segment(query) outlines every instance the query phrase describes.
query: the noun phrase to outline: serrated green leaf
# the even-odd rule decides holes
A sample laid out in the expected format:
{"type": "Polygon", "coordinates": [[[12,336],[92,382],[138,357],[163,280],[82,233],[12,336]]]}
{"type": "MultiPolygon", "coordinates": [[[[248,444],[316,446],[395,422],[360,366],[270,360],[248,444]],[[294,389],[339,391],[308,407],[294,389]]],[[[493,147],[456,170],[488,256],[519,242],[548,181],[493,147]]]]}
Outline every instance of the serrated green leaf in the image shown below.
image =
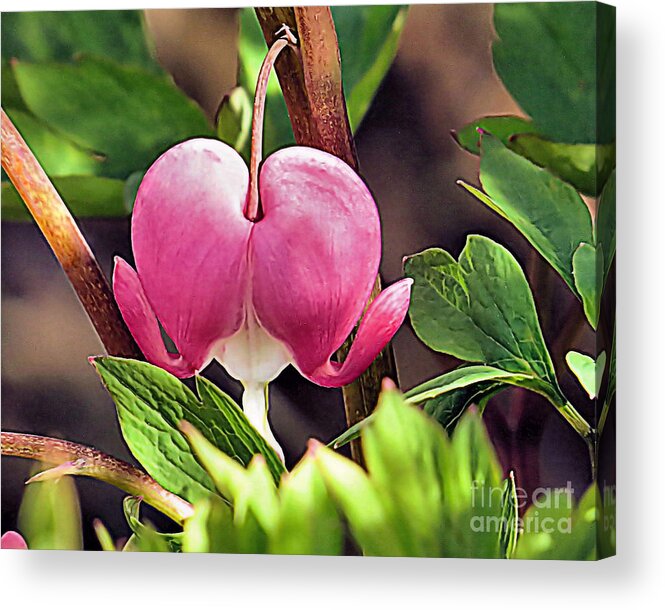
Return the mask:
{"type": "Polygon", "coordinates": [[[558,406],[566,402],[557,383],[551,359],[542,335],[532,295],[522,270],[510,252],[492,240],[479,236],[469,236],[457,263],[446,251],[434,248],[408,258],[405,264],[405,275],[414,279],[409,313],[414,330],[420,339],[431,348],[467,361],[481,363],[523,376],[522,385],[546,396],[558,406]]]}
{"type": "Polygon", "coordinates": [[[493,45],[493,55],[496,71],[511,94],[533,121],[539,132],[555,141],[573,143],[609,143],[614,140],[615,90],[615,25],[613,8],[592,3],[578,2],[573,3],[554,2],[550,3],[515,3],[497,4],[494,8],[494,25],[498,38],[493,45]]]}
{"type": "Polygon", "coordinates": [[[190,501],[194,501],[215,491],[214,483],[195,458],[190,447],[178,428],[181,421],[185,420],[196,426],[210,443],[243,465],[248,465],[255,454],[263,454],[274,479],[278,480],[284,468],[274,451],[252,427],[240,409],[229,397],[204,378],[197,379],[198,398],[179,380],[162,369],[144,362],[110,357],[94,358],[95,367],[115,402],[123,435],[131,451],[148,472],[165,488],[190,501]]]}
{"type": "Polygon", "coordinates": [[[26,486],[18,515],[18,526],[31,550],[81,550],[83,546],[79,500],[74,480],[70,477],[62,477],[56,480],[32,483],[26,486]]]}
{"type": "Polygon", "coordinates": [[[196,136],[211,136],[211,130],[201,109],[181,92],[165,76],[153,74],[139,67],[122,65],[110,60],[91,57],[81,57],[72,64],[16,62],[14,71],[21,94],[31,112],[50,127],[65,135],[80,147],[104,155],[101,172],[107,177],[125,178],[134,171],[145,169],[163,152],[177,142],[196,136]]]}
{"type": "Polygon", "coordinates": [[[482,138],[481,151],[480,180],[485,193],[480,194],[478,190],[463,184],[463,186],[489,207],[513,224],[554,268],[577,295],[573,274],[572,258],[580,243],[593,243],[592,223],[589,211],[578,193],[569,185],[558,179],[548,172],[506,148],[497,138],[487,134],[482,138]]]}
{"type": "Polygon", "coordinates": [[[606,363],[606,353],[601,351],[596,360],[589,356],[575,351],[569,351],[566,356],[566,361],[569,367],[589,396],[590,399],[595,399],[598,395],[599,390],[601,385],[606,363]]]}
{"type": "Polygon", "coordinates": [[[39,62],[52,60],[69,61],[77,54],[90,53],[126,63],[139,65],[154,71],[160,70],[151,52],[151,43],[147,40],[141,11],[131,10],[106,10],[102,11],[69,11],[4,13],[2,20],[2,57],[8,59],[15,58],[39,62]]]}
{"type": "MultiPolygon", "coordinates": [[[[52,182],[74,217],[79,218],[103,218],[126,217],[130,211],[126,206],[124,198],[125,183],[120,180],[95,176],[66,176],[52,178],[52,182]]],[[[24,203],[11,183],[2,183],[1,192],[2,220],[27,221],[32,218],[24,203]]]]}

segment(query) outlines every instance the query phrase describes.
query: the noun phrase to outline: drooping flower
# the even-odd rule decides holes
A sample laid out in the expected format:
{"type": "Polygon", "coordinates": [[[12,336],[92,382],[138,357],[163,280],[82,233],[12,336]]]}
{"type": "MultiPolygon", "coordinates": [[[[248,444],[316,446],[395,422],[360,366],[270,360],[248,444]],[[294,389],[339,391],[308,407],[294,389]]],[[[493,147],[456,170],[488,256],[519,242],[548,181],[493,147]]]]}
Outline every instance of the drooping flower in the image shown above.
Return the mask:
{"type": "Polygon", "coordinates": [[[8,550],[27,550],[27,545],[24,539],[18,532],[12,531],[7,531],[0,539],[0,548],[8,550]]]}
{"type": "MultiPolygon", "coordinates": [[[[136,196],[131,229],[136,271],[122,259],[115,260],[114,293],[125,321],[147,360],[182,378],[193,376],[215,358],[244,386],[243,407],[249,419],[279,451],[267,423],[264,388],[289,364],[293,364],[304,376],[320,386],[339,387],[356,379],[371,363],[401,325],[408,309],[411,279],[401,280],[382,292],[366,310],[350,352],[342,364],[330,359],[358,322],[369,299],[381,258],[381,233],[377,207],[365,183],[345,162],[325,152],[304,146],[287,147],[269,156],[259,169],[262,110],[254,117],[251,174],[240,155],[225,143],[210,139],[195,139],[181,143],[163,154],[146,173],[136,196]],[[178,355],[168,353],[162,339],[158,321],[176,346],[178,355]]],[[[265,95],[260,75],[256,96],[265,95]]]]}

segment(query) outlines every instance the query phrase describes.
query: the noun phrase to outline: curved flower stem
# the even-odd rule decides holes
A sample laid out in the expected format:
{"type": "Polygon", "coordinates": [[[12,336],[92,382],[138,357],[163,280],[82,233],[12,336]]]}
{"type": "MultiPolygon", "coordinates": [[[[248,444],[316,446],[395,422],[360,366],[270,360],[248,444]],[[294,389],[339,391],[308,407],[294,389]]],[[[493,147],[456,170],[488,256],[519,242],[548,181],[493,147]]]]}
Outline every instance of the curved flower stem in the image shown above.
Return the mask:
{"type": "Polygon", "coordinates": [[[110,355],[141,359],[141,354],[125,325],[106,279],[75,221],[50,180],[6,113],[1,110],[2,166],[20,195],[53,251],[68,278],[105,348],[110,355]]]}
{"type": "Polygon", "coordinates": [[[91,477],[113,485],[131,495],[140,496],[149,504],[180,524],[193,515],[193,507],[188,502],[163,488],[151,477],[128,463],[83,445],[53,438],[19,433],[1,432],[1,455],[33,459],[55,466],[36,475],[26,482],[29,483],[54,479],[67,475],[77,475],[91,477]]]}
{"type": "Polygon", "coordinates": [[[296,49],[297,40],[288,26],[284,25],[276,34],[283,32],[282,36],[273,43],[264,59],[259,72],[255,93],[253,109],[250,161],[250,185],[244,214],[246,218],[252,222],[259,220],[262,215],[260,204],[258,185],[259,166],[262,158],[262,151],[263,129],[266,95],[270,74],[277,58],[283,49],[290,47],[296,49]]]}

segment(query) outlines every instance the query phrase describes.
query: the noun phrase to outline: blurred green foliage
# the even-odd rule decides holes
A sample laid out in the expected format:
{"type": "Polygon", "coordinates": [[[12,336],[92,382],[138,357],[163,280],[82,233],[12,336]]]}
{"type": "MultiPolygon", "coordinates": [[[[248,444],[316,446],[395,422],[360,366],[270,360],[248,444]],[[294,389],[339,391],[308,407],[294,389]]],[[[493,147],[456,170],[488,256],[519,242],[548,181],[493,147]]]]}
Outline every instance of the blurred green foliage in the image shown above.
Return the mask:
{"type": "Polygon", "coordinates": [[[26,487],[18,516],[18,526],[27,543],[29,550],[81,550],[83,547],[80,509],[78,496],[73,478],[63,477],[56,480],[32,483],[26,487]]]}

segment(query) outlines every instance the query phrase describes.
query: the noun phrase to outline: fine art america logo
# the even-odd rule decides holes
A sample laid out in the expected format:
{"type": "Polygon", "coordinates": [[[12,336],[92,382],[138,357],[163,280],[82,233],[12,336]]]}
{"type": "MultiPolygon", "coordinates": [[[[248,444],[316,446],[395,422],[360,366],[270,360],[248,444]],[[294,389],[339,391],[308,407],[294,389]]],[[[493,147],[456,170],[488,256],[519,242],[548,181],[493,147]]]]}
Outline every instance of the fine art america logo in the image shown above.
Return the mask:
{"type": "MultiPolygon", "coordinates": [[[[574,503],[574,488],[569,480],[565,487],[559,488],[536,488],[530,495],[522,488],[516,487],[517,508],[521,511],[530,503],[534,510],[529,511],[526,516],[518,518],[518,527],[521,532],[550,534],[556,532],[568,535],[572,530],[572,519],[571,514],[574,503]]],[[[489,486],[481,482],[474,481],[472,488],[472,507],[474,513],[470,520],[470,529],[477,533],[491,532],[499,533],[504,525],[502,521],[507,517],[501,517],[504,499],[504,488],[489,486]]]]}

